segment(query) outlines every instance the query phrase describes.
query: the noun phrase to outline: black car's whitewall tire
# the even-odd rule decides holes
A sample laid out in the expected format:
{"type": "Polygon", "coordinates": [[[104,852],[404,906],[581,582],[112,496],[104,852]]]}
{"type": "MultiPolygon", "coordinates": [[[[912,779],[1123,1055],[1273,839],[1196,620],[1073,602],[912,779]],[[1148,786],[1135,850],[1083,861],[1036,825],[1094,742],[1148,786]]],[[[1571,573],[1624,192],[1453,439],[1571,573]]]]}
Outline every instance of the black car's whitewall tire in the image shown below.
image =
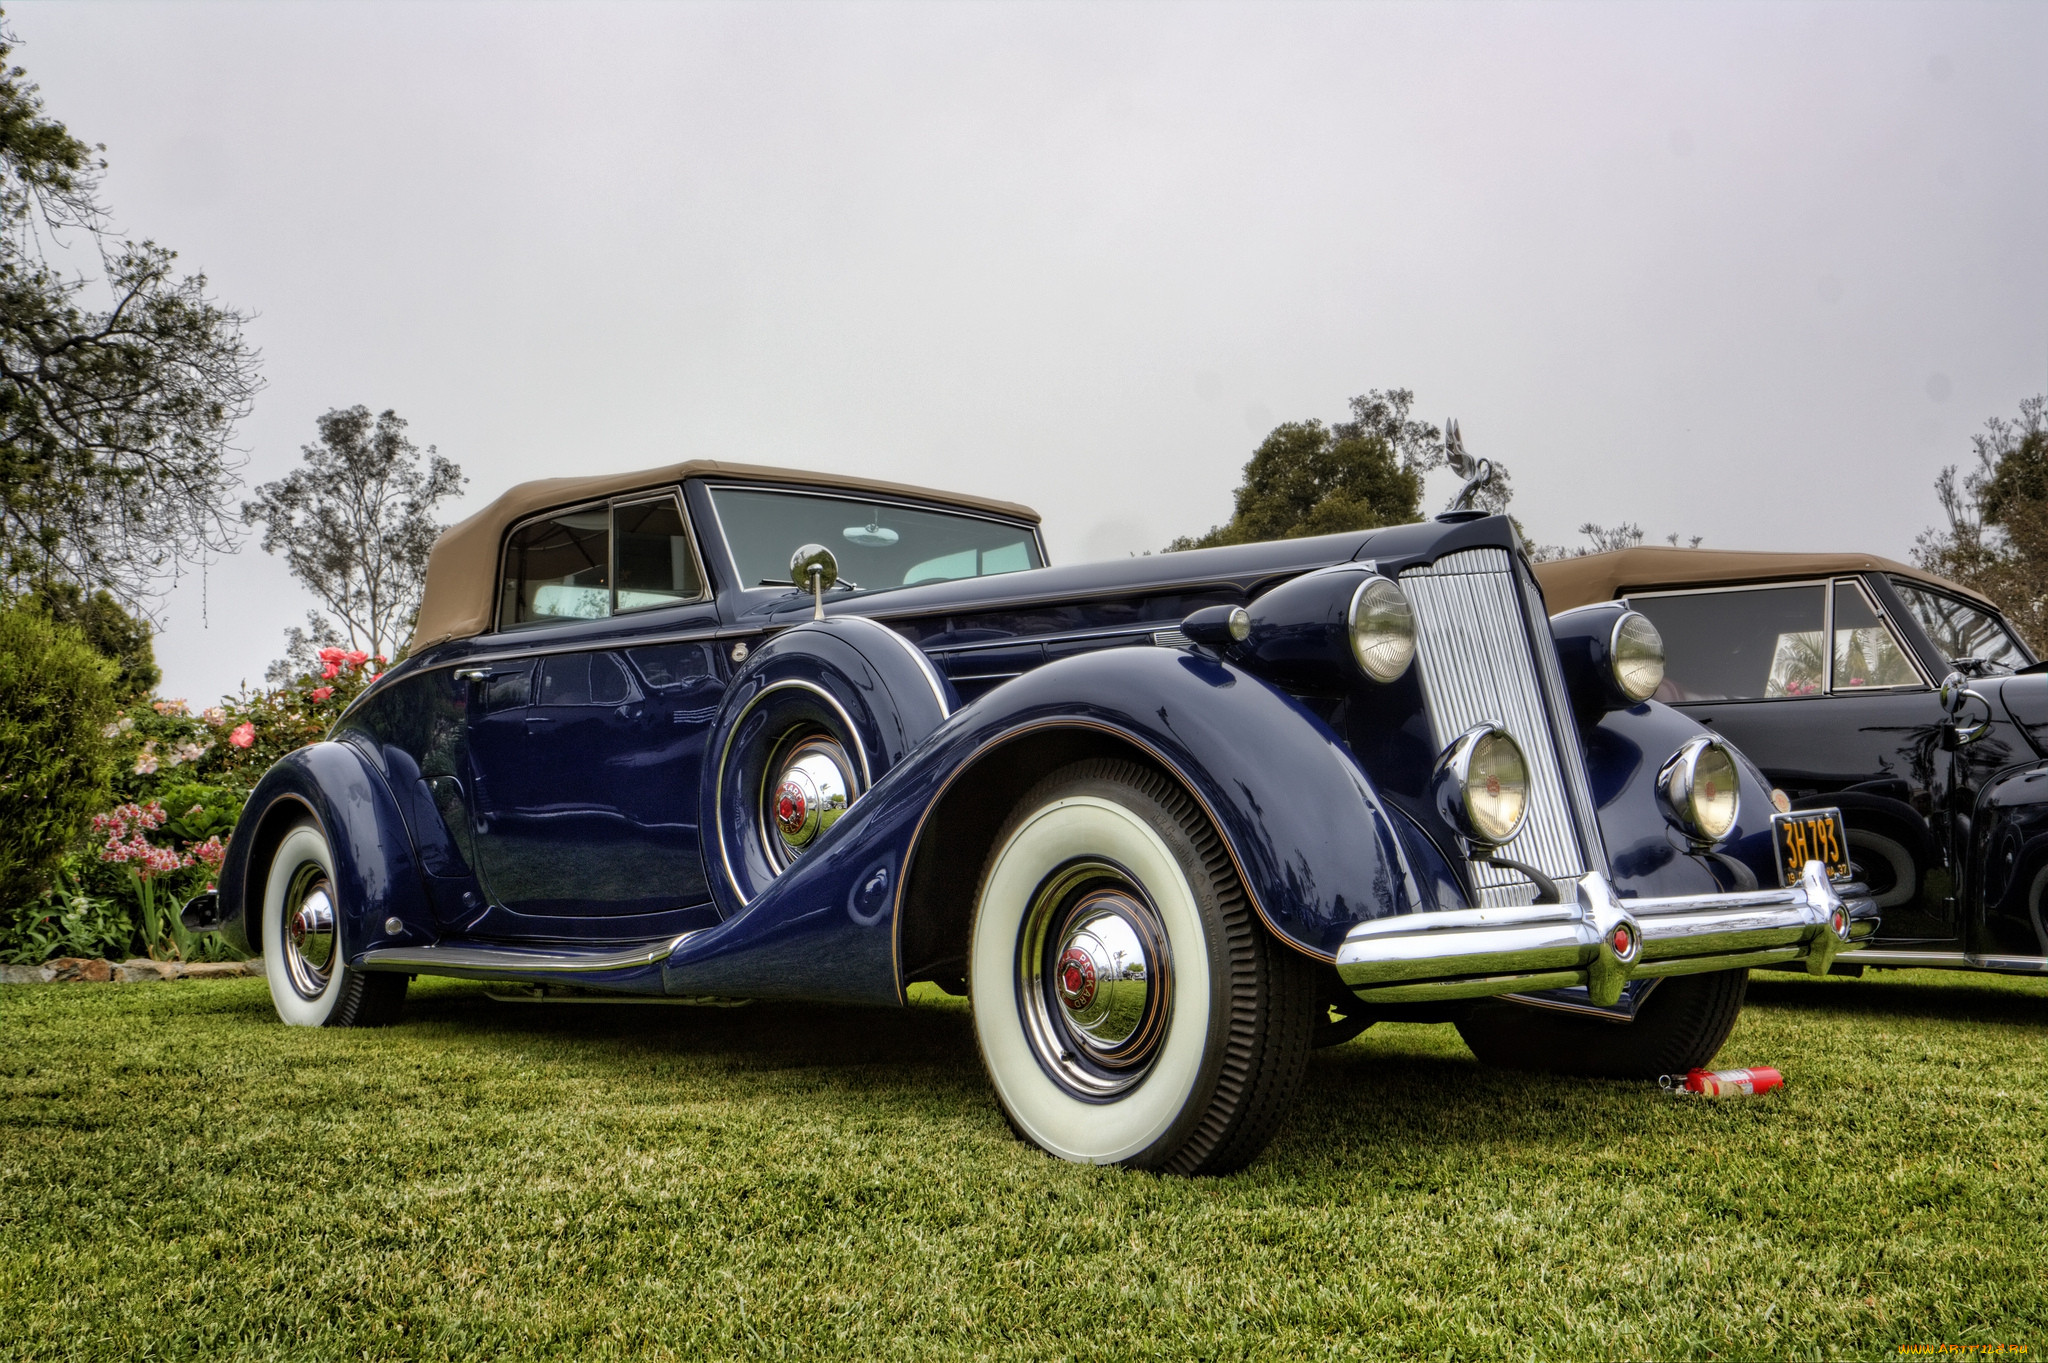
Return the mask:
{"type": "Polygon", "coordinates": [[[1156,773],[1129,762],[1089,761],[1056,772],[1025,797],[999,833],[978,891],[969,957],[969,982],[977,1040],[999,1102],[1018,1134],[1063,1159],[1196,1173],[1224,1172],[1249,1162],[1275,1133],[1301,1081],[1316,1015],[1312,963],[1271,936],[1253,913],[1221,841],[1188,795],[1156,773]]]}
{"type": "Polygon", "coordinates": [[[344,920],[332,850],[324,833],[311,821],[297,824],[285,834],[271,862],[263,889],[261,935],[265,972],[274,1007],[285,1024],[300,1026],[375,1026],[395,1019],[409,981],[404,974],[364,972],[347,967],[342,935],[344,920]]]}

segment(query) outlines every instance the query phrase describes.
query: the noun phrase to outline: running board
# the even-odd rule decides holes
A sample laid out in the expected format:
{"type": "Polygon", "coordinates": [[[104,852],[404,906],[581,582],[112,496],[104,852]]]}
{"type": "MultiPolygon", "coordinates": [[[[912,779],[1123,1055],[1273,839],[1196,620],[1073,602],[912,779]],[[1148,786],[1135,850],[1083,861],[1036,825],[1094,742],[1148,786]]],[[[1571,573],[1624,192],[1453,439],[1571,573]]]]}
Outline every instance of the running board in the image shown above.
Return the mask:
{"type": "Polygon", "coordinates": [[[542,975],[603,973],[662,963],[694,932],[608,952],[551,951],[470,944],[446,946],[395,947],[369,950],[357,963],[359,968],[370,971],[422,973],[480,978],[518,978],[542,975]]]}
{"type": "Polygon", "coordinates": [[[1998,954],[1976,955],[1953,951],[1924,951],[1905,949],[1863,947],[1840,957],[1845,963],[1888,968],[1922,968],[1978,970],[2008,973],[2048,973],[2048,957],[1998,954]]]}

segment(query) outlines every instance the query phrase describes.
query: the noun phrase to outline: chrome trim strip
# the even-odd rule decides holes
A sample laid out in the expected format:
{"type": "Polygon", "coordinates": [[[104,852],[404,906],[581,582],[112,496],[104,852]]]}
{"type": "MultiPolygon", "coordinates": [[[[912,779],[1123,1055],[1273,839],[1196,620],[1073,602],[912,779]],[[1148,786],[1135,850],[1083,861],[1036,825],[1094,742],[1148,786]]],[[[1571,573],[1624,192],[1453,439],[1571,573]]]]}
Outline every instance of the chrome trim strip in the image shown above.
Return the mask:
{"type": "MultiPolygon", "coordinates": [[[[938,672],[927,654],[913,642],[899,632],[877,621],[867,620],[912,656],[931,690],[942,717],[949,717],[952,711],[947,702],[938,672]]],[[[858,616],[843,616],[838,618],[843,620],[866,619],[858,616]]]]}
{"type": "Polygon", "coordinates": [[[413,971],[442,974],[458,972],[514,975],[568,973],[598,973],[661,962],[703,928],[664,940],[605,953],[548,952],[526,948],[499,948],[479,946],[440,947],[426,946],[373,949],[364,953],[357,964],[360,969],[380,971],[413,971]]]}
{"type": "Polygon", "coordinates": [[[1193,641],[1178,628],[1154,631],[1151,635],[1151,641],[1156,646],[1180,649],[1192,647],[1193,641]]]}
{"type": "Polygon", "coordinates": [[[1524,598],[1524,621],[1536,658],[1538,674],[1553,723],[1549,731],[1563,763],[1566,793],[1570,799],[1588,866],[1605,868],[1610,865],[1597,811],[1591,795],[1592,785],[1582,744],[1577,739],[1572,708],[1539,586],[1519,559],[1514,567],[1524,598]]]}
{"type": "Polygon", "coordinates": [[[751,901],[740,887],[730,863],[722,817],[723,780],[731,749],[746,716],[769,695],[781,690],[798,689],[811,692],[821,698],[845,724],[845,730],[861,766],[861,790],[852,798],[857,799],[872,786],[873,780],[861,734],[842,706],[821,686],[799,679],[786,679],[766,686],[747,701],[731,722],[725,743],[721,749],[714,792],[714,804],[711,812],[717,834],[721,863],[735,895],[743,907],[751,901]]]}
{"type": "MultiPolygon", "coordinates": [[[[1400,584],[1416,610],[1420,677],[1436,745],[1440,749],[1477,724],[1498,724],[1518,740],[1530,765],[1530,806],[1522,831],[1504,846],[1509,856],[1529,862],[1559,881],[1585,876],[1590,868],[1586,847],[1567,804],[1567,773],[1531,650],[1526,603],[1508,550],[1489,547],[1459,551],[1400,574],[1400,584]]],[[[1520,873],[1501,867],[1468,862],[1481,902],[1488,905],[1527,904],[1537,891],[1520,873]]]]}
{"type": "Polygon", "coordinates": [[[1956,951],[1925,951],[1864,946],[1847,959],[1852,963],[1870,966],[1989,970],[2019,973],[2048,973],[2048,957],[2016,955],[1979,955],[1956,951]]]}

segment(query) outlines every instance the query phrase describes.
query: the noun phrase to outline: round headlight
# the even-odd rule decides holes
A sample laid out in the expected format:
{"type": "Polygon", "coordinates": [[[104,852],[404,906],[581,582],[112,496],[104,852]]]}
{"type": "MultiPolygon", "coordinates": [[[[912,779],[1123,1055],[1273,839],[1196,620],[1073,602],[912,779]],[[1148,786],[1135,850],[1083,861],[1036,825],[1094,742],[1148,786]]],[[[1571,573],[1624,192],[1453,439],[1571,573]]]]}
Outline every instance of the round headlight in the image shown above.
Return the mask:
{"type": "Polygon", "coordinates": [[[1624,696],[1633,702],[1641,702],[1650,698],[1662,683],[1665,673],[1665,649],[1660,633],[1649,619],[1639,613],[1631,611],[1622,615],[1615,625],[1610,644],[1610,659],[1615,683],[1624,696]]]}
{"type": "Polygon", "coordinates": [[[1392,580],[1376,576],[1367,579],[1354,594],[1347,616],[1352,650],[1361,668],[1376,681],[1386,683],[1397,679],[1409,668],[1416,646],[1414,615],[1407,598],[1392,580]]]}
{"type": "Polygon", "coordinates": [[[1505,731],[1490,725],[1479,725],[1459,737],[1438,759],[1432,784],[1439,813],[1471,841],[1492,847],[1509,841],[1520,831],[1528,805],[1528,766],[1518,743],[1505,731]]]}
{"type": "Polygon", "coordinates": [[[1685,743],[1659,773],[1658,786],[1669,816],[1693,839],[1709,844],[1723,841],[1734,828],[1739,814],[1739,772],[1735,756],[1725,744],[1705,736],[1696,736],[1685,743]]]}

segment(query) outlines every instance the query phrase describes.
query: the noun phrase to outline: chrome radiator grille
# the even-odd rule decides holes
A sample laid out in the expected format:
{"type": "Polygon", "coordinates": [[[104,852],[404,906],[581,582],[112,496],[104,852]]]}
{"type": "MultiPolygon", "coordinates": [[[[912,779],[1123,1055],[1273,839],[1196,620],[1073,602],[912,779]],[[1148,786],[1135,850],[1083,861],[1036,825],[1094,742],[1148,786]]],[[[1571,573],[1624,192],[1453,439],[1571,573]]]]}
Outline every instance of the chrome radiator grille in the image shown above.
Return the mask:
{"type": "MultiPolygon", "coordinates": [[[[1583,759],[1568,712],[1554,649],[1533,657],[1524,618],[1543,619],[1533,585],[1523,582],[1508,551],[1486,548],[1460,551],[1401,574],[1401,585],[1416,612],[1418,633],[1417,663],[1438,750],[1475,724],[1494,723],[1504,728],[1521,744],[1530,766],[1530,802],[1524,829],[1502,849],[1504,855],[1529,863],[1554,877],[1580,876],[1589,870],[1589,845],[1598,856],[1598,836],[1583,759]]],[[[1536,892],[1525,877],[1500,867],[1473,865],[1482,905],[1526,904],[1536,892]]]]}

